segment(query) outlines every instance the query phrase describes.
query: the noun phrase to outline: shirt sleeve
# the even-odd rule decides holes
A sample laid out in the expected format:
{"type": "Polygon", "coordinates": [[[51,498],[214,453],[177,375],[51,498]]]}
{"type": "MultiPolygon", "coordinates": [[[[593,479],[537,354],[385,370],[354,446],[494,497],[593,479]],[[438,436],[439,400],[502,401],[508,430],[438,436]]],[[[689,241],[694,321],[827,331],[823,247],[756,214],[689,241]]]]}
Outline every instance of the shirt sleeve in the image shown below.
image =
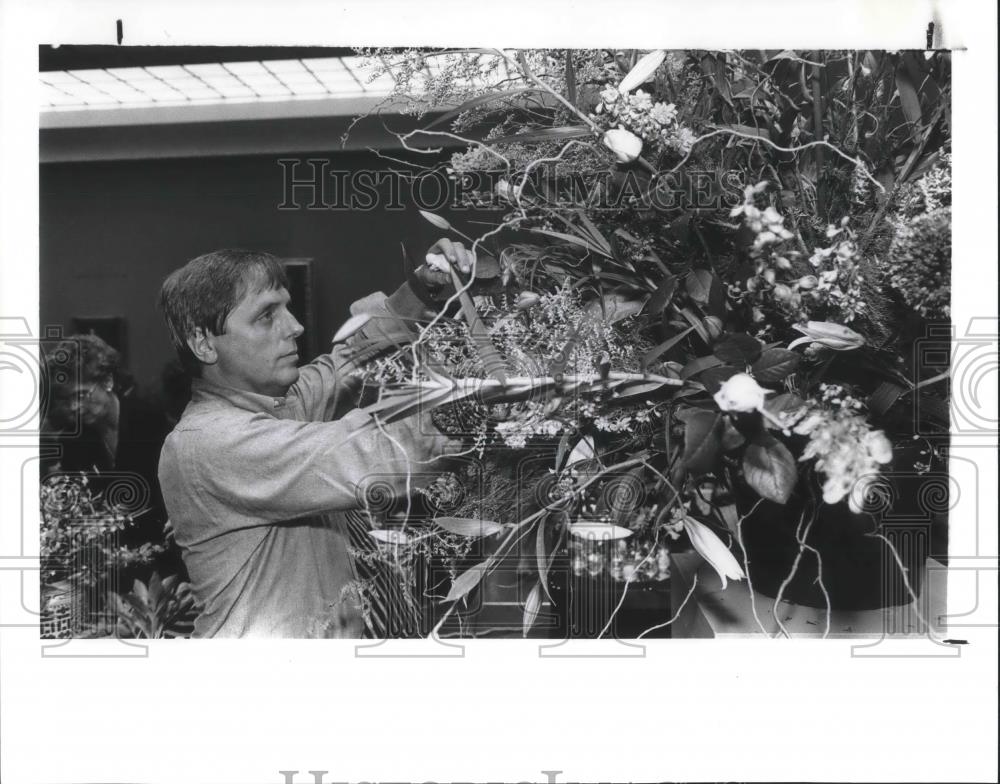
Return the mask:
{"type": "Polygon", "coordinates": [[[403,344],[409,341],[415,333],[414,323],[422,313],[423,306],[407,284],[403,284],[394,294],[388,297],[381,292],[376,292],[352,304],[350,311],[352,315],[370,314],[372,318],[343,344],[338,344],[328,353],[300,368],[300,378],[288,393],[288,404],[301,407],[302,418],[311,421],[324,421],[332,419],[342,402],[354,399],[360,390],[360,381],[350,375],[364,363],[391,346],[403,344]]]}
{"type": "Polygon", "coordinates": [[[211,449],[192,450],[186,467],[201,488],[241,515],[260,520],[277,522],[326,512],[365,508],[367,493],[401,495],[419,483],[424,476],[437,476],[434,457],[443,453],[448,445],[447,438],[434,428],[428,416],[414,417],[386,427],[396,444],[376,428],[367,414],[357,410],[334,422],[304,422],[274,418],[264,413],[254,415],[235,428],[220,423],[210,439],[199,439],[201,444],[211,443],[211,449]]]}

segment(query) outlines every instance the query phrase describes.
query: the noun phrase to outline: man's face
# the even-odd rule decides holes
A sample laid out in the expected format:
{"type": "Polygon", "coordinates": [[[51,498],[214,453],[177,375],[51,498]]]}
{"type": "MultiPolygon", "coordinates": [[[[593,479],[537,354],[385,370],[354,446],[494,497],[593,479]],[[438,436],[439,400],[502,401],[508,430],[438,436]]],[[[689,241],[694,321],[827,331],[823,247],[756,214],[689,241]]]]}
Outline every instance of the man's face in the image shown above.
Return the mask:
{"type": "Polygon", "coordinates": [[[217,361],[206,366],[205,375],[209,380],[233,388],[276,397],[283,396],[299,377],[296,339],[305,330],[287,308],[291,296],[284,288],[255,291],[252,286],[250,291],[227,318],[224,334],[210,337],[217,361]]]}
{"type": "Polygon", "coordinates": [[[78,380],[72,387],[60,390],[54,401],[50,416],[65,427],[73,427],[77,422],[87,427],[116,427],[119,419],[119,400],[114,391],[112,374],[101,377],[78,380]]]}

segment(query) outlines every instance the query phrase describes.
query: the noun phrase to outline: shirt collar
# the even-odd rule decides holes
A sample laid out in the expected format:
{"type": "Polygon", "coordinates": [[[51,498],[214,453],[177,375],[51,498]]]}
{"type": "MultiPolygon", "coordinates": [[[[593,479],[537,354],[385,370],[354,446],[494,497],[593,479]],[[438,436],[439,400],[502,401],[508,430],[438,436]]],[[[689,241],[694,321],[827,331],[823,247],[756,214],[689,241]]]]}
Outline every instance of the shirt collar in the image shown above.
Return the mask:
{"type": "Polygon", "coordinates": [[[260,412],[274,414],[286,404],[286,397],[273,397],[244,390],[240,390],[216,384],[201,378],[193,378],[192,383],[192,402],[199,402],[222,399],[241,409],[253,412],[260,412]]]}

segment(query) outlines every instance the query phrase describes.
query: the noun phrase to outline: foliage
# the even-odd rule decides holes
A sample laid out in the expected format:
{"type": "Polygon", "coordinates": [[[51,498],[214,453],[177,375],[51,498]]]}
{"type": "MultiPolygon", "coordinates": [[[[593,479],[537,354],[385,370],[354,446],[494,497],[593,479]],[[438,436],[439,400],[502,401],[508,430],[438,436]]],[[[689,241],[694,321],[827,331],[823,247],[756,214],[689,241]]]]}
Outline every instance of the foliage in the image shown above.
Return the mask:
{"type": "Polygon", "coordinates": [[[197,610],[196,603],[189,584],[181,581],[179,575],[172,575],[161,579],[160,574],[154,571],[148,585],[138,579],[133,582],[133,589],[128,594],[115,594],[119,638],[134,638],[157,639],[190,635],[190,628],[197,610]]]}
{"type": "Polygon", "coordinates": [[[119,542],[119,536],[134,524],[129,508],[115,504],[104,491],[95,489],[95,483],[100,475],[55,473],[45,478],[40,485],[41,531],[40,542],[41,575],[43,586],[58,583],[68,585],[74,601],[78,620],[87,624],[104,609],[117,577],[127,569],[150,564],[166,548],[162,545],[147,542],[138,547],[131,547],[119,542]]]}
{"type": "Polygon", "coordinates": [[[549,450],[548,487],[530,506],[496,511],[503,528],[496,551],[455,578],[447,602],[463,599],[497,563],[531,541],[541,589],[558,548],[580,531],[614,540],[621,528],[651,553],[681,535],[730,580],[744,576],[729,552],[753,498],[786,504],[817,471],[825,476],[823,502],[861,512],[874,475],[923,424],[890,414],[897,400],[940,379],[926,379],[911,350],[927,317],[948,316],[950,189],[950,62],[947,53],[837,51],[647,52],[542,50],[411,52],[375,52],[396,82],[395,99],[418,92],[408,106],[417,113],[442,112],[403,141],[415,151],[445,138],[469,145],[451,159],[450,176],[482,175],[470,224],[490,217],[491,229],[474,240],[438,215],[427,219],[473,242],[479,264],[494,264],[493,288],[453,271],[463,302],[464,324],[443,311],[406,348],[368,368],[367,379],[381,391],[370,412],[386,421],[430,408],[441,425],[467,435],[487,464],[500,465],[524,445],[549,450]]]}

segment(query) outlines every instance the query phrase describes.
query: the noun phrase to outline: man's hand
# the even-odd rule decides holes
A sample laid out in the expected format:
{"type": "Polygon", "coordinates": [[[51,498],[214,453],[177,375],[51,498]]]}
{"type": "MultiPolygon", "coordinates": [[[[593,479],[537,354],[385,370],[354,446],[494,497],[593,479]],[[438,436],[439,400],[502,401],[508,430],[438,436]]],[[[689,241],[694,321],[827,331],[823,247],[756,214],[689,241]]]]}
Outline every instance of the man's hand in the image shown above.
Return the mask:
{"type": "Polygon", "coordinates": [[[443,237],[430,247],[425,257],[426,261],[414,271],[418,278],[435,297],[451,288],[441,299],[445,299],[453,292],[451,275],[448,268],[453,267],[464,275],[468,275],[472,268],[474,257],[471,251],[466,249],[462,243],[452,241],[443,237]]]}
{"type": "Polygon", "coordinates": [[[461,277],[466,278],[472,271],[475,262],[476,278],[469,290],[470,294],[475,295],[483,292],[494,285],[499,274],[499,265],[495,259],[490,256],[482,255],[476,256],[460,242],[455,242],[443,237],[428,249],[425,262],[413,272],[435,300],[442,302],[455,293],[450,267],[458,271],[461,277]]]}

